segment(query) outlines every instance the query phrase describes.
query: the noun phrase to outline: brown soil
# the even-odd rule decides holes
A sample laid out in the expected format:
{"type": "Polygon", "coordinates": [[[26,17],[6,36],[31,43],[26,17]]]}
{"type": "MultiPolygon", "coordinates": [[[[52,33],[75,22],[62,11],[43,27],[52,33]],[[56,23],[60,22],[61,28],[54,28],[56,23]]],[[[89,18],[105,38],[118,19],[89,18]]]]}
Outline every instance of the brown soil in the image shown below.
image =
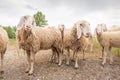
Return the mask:
{"type": "Polygon", "coordinates": [[[29,75],[25,73],[25,69],[27,65],[26,54],[22,51],[19,52],[21,53],[17,53],[15,49],[8,49],[5,55],[4,62],[4,74],[0,75],[0,80],[120,80],[120,57],[116,55],[114,55],[114,62],[111,66],[109,63],[109,59],[108,58],[107,62],[104,67],[101,64],[102,60],[100,58],[99,60],[100,54],[100,50],[96,49],[94,49],[94,52],[90,53],[86,53],[86,59],[84,62],[82,59],[82,54],[80,54],[79,58],[79,67],[78,69],[74,69],[74,62],[71,61],[69,66],[66,65],[64,60],[60,68],[57,64],[49,62],[48,61],[51,55],[51,50],[47,50],[43,51],[43,50],[39,52],[36,54],[36,58],[34,68],[34,74],[30,76],[27,76],[29,75]]]}

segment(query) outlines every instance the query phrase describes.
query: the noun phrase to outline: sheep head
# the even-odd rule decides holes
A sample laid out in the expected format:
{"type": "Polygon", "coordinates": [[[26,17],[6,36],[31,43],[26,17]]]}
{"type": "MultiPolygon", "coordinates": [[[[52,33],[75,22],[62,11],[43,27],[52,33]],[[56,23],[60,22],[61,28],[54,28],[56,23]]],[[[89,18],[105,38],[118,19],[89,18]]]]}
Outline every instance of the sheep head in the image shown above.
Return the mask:
{"type": "Polygon", "coordinates": [[[30,16],[29,16],[25,23],[24,30],[28,32],[29,32],[33,29],[34,29],[36,23],[35,22],[34,18],[30,16]]]}
{"type": "Polygon", "coordinates": [[[19,30],[24,27],[27,20],[29,16],[30,15],[25,15],[27,16],[22,16],[17,26],[17,30],[19,30]]]}
{"type": "Polygon", "coordinates": [[[17,27],[17,31],[16,31],[18,35],[16,35],[22,39],[21,41],[24,41],[25,38],[29,38],[27,37],[31,35],[31,34],[35,36],[33,37],[36,37],[34,29],[35,29],[35,21],[33,17],[26,15],[27,16],[22,16],[17,27]],[[18,34],[19,33],[21,34],[18,34]]]}
{"type": "Polygon", "coordinates": [[[65,25],[63,24],[59,24],[58,27],[59,30],[63,32],[65,27],[65,25]]]}
{"type": "Polygon", "coordinates": [[[103,24],[98,24],[96,28],[95,29],[95,34],[100,34],[98,35],[102,34],[102,33],[107,31],[107,29],[106,25],[102,23],[103,24]]]}
{"type": "Polygon", "coordinates": [[[90,26],[89,22],[81,20],[81,21],[76,22],[74,25],[76,26],[77,30],[77,39],[81,38],[82,35],[87,36],[85,37],[89,36],[90,32],[91,32],[90,27],[90,26]]]}
{"type": "Polygon", "coordinates": [[[34,29],[35,25],[35,21],[34,18],[28,15],[24,16],[22,16],[17,27],[17,30],[20,30],[22,28],[26,31],[31,31],[33,27],[34,29]]]}

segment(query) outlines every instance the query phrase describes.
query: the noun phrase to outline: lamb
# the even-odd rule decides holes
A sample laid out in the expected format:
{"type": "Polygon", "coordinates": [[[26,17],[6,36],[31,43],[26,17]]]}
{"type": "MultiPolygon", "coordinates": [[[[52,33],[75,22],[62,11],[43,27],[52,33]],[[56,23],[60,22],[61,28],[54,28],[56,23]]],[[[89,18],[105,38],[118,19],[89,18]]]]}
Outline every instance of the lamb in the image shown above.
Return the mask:
{"type": "Polygon", "coordinates": [[[103,51],[103,59],[102,64],[103,66],[106,62],[106,57],[108,52],[110,56],[110,63],[111,65],[113,61],[111,49],[112,49],[112,47],[120,48],[120,41],[119,34],[120,36],[120,31],[109,31],[111,32],[108,31],[104,32],[104,29],[100,26],[102,25],[98,24],[95,30],[96,31],[97,39],[98,40],[100,44],[103,49],[102,53],[103,51]]]}
{"type": "MultiPolygon", "coordinates": [[[[83,38],[84,36],[88,36],[90,32],[90,27],[89,29],[90,24],[86,21],[82,20],[77,21],[73,26],[72,29],[68,30],[64,32],[63,42],[64,46],[63,44],[65,50],[66,48],[67,51],[67,59],[66,64],[69,65],[70,55],[70,49],[72,49],[74,51],[75,55],[75,68],[78,68],[78,51],[82,50],[81,49],[81,45],[82,45],[83,47],[84,42],[83,38]],[[82,40],[83,42],[83,44],[81,44],[81,42],[82,40]]],[[[61,26],[63,26],[62,24],[61,26]]]]}
{"type": "Polygon", "coordinates": [[[33,74],[34,68],[35,55],[39,50],[43,50],[52,49],[54,52],[54,50],[59,53],[59,61],[58,65],[61,65],[62,61],[61,62],[62,50],[62,39],[60,30],[59,30],[54,27],[50,27],[52,28],[48,27],[48,29],[46,26],[45,28],[41,27],[36,27],[35,25],[35,21],[33,17],[29,16],[23,16],[20,20],[18,27],[17,33],[16,37],[17,36],[19,43],[20,47],[25,50],[26,50],[28,63],[28,67],[27,67],[26,71],[29,75],[33,74]]]}
{"type": "Polygon", "coordinates": [[[1,73],[4,73],[3,67],[3,63],[4,55],[7,49],[7,45],[9,40],[7,32],[1,27],[0,28],[0,47],[1,59],[1,73]]]}

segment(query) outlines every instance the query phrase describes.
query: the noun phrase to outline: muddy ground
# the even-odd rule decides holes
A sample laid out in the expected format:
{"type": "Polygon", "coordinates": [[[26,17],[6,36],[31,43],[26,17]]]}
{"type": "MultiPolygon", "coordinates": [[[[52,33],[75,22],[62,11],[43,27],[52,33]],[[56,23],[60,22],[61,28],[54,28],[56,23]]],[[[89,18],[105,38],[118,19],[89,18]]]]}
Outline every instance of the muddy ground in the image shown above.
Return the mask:
{"type": "Polygon", "coordinates": [[[23,51],[21,51],[18,53],[17,53],[15,48],[10,48],[12,49],[8,49],[5,55],[4,62],[4,74],[0,75],[0,80],[120,80],[120,56],[116,55],[114,55],[114,62],[111,66],[109,63],[109,60],[107,60],[107,64],[103,67],[102,65],[101,67],[101,59],[99,59],[100,57],[100,50],[98,49],[94,49],[94,52],[90,53],[86,53],[86,59],[84,62],[82,59],[82,54],[80,54],[79,58],[79,69],[74,69],[74,62],[71,61],[70,64],[70,66],[67,66],[65,63],[65,61],[63,61],[63,64],[59,67],[57,64],[49,62],[48,61],[51,55],[51,50],[43,50],[37,53],[36,56],[35,64],[34,69],[34,74],[30,76],[27,76],[29,75],[25,73],[25,70],[27,65],[26,54],[25,55],[23,51]]]}

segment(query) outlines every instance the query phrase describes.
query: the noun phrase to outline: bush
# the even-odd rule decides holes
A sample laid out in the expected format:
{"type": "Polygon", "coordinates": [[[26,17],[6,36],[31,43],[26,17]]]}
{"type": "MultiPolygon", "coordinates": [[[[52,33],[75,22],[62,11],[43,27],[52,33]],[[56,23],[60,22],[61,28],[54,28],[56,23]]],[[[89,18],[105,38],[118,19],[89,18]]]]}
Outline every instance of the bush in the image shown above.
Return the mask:
{"type": "Polygon", "coordinates": [[[9,39],[10,38],[11,39],[15,39],[15,37],[16,27],[14,25],[13,27],[7,26],[3,26],[3,28],[7,31],[9,39]]]}

